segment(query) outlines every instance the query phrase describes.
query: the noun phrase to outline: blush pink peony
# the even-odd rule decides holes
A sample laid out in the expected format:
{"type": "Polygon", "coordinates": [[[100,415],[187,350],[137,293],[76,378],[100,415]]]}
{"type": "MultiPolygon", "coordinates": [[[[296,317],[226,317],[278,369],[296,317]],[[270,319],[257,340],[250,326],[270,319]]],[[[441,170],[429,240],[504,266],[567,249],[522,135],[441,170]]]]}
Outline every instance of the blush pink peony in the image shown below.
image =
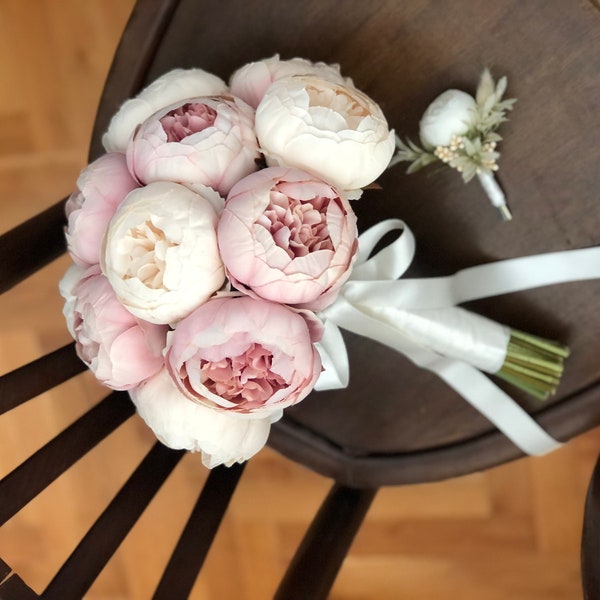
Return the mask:
{"type": "Polygon", "coordinates": [[[272,413],[260,418],[236,414],[229,411],[217,410],[191,400],[178,389],[165,368],[157,374],[129,392],[138,413],[162,443],[173,449],[184,449],[201,453],[203,463],[208,469],[223,464],[228,467],[237,462],[244,462],[258,452],[266,443],[270,429],[270,424],[281,417],[282,411],[275,409],[272,413]]]}
{"type": "Polygon", "coordinates": [[[66,237],[68,250],[74,262],[81,266],[89,266],[99,263],[102,240],[106,229],[119,204],[123,201],[127,194],[139,185],[129,172],[124,155],[119,153],[108,153],[95,160],[82,171],[77,181],[77,190],[68,199],[65,208],[68,224],[66,231],[66,237]]]}
{"type": "Polygon", "coordinates": [[[168,369],[179,389],[189,398],[203,404],[233,412],[261,416],[297,403],[312,390],[321,370],[320,356],[312,343],[316,341],[313,329],[301,314],[282,305],[254,299],[247,296],[225,296],[210,300],[180,322],[174,331],[170,332],[165,356],[168,369]]]}
{"type": "Polygon", "coordinates": [[[158,372],[164,365],[162,353],[166,342],[167,328],[138,320],[120,304],[107,280],[96,265],[86,269],[73,265],[67,271],[60,283],[61,294],[65,300],[64,312],[68,328],[76,343],[77,354],[103,384],[112,389],[121,390],[130,389],[158,372]]]}
{"type": "Polygon", "coordinates": [[[221,256],[233,285],[253,295],[272,301],[320,311],[334,300],[339,289],[348,278],[357,248],[356,217],[345,195],[330,185],[300,170],[287,168],[267,168],[250,175],[236,184],[229,195],[218,225],[218,240],[221,256]]]}
{"type": "Polygon", "coordinates": [[[229,91],[224,81],[215,75],[200,69],[175,69],[166,73],[152,82],[135,97],[124,102],[112,118],[108,128],[102,139],[105,149],[110,152],[125,152],[127,145],[137,126],[157,111],[164,107],[175,103],[182,102],[189,98],[222,94],[229,91]]]}
{"type": "Polygon", "coordinates": [[[331,65],[321,62],[314,63],[302,58],[294,58],[282,61],[277,54],[273,57],[250,63],[245,65],[233,73],[229,81],[232,94],[242,99],[254,108],[258,106],[265,93],[272,83],[284,77],[303,75],[313,75],[340,84],[352,85],[351,80],[343,78],[340,72],[339,65],[331,65]]]}
{"type": "Polygon", "coordinates": [[[257,169],[261,156],[254,130],[254,110],[241,100],[230,96],[216,96],[191,99],[182,104],[173,104],[154,114],[140,126],[127,148],[127,159],[130,170],[143,183],[158,181],[172,181],[184,184],[200,184],[211,187],[223,195],[227,194],[235,182],[257,169]]]}

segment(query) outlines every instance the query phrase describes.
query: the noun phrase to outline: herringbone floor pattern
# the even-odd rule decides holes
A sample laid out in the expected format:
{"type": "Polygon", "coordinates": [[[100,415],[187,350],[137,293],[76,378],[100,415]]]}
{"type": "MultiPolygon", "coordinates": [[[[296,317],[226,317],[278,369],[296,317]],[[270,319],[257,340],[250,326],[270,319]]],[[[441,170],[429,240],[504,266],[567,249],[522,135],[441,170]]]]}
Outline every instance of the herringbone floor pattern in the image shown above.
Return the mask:
{"type": "MultiPolygon", "coordinates": [[[[600,446],[600,431],[584,435],[548,457],[527,459],[482,473],[440,483],[381,490],[338,578],[331,597],[338,600],[433,599],[452,597],[464,600],[575,600],[581,598],[579,578],[579,542],[585,489],[600,446]]],[[[69,193],[85,160],[94,112],[111,57],[133,0],[0,0],[0,229],[4,231],[69,193]]],[[[196,600],[263,600],[270,598],[306,526],[329,487],[328,482],[266,449],[249,465],[193,595],[196,600]]],[[[42,589],[154,440],[135,417],[0,530],[0,555],[36,590],[42,589]]],[[[149,598],[206,474],[197,457],[186,457],[86,597],[95,600],[144,600],[149,598]]],[[[65,257],[0,299],[0,372],[7,371],[69,341],[56,284],[68,264],[65,257]]],[[[0,473],[4,474],[79,415],[104,392],[86,375],[0,418],[0,473]]]]}

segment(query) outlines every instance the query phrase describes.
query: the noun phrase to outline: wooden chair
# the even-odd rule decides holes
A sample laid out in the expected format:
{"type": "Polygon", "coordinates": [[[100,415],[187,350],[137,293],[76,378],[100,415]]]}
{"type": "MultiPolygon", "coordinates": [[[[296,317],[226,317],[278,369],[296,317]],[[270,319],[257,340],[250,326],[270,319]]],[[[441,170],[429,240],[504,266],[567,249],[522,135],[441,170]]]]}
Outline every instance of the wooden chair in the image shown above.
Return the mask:
{"type": "MultiPolygon", "coordinates": [[[[101,154],[100,137],[119,104],[170,68],[198,66],[226,78],[240,64],[276,54],[340,63],[360,88],[380,102],[392,126],[415,139],[419,117],[431,99],[449,86],[472,90],[484,65],[509,78],[509,94],[520,100],[504,131],[500,177],[516,219],[502,224],[476,184],[465,186],[454,173],[405,175],[402,165],[387,172],[380,179],[383,190],[368,190],[356,206],[361,230],[388,216],[405,218],[416,234],[419,249],[410,276],[443,276],[465,267],[499,259],[598,244],[600,217],[596,202],[600,176],[595,155],[597,100],[600,72],[592,58],[600,51],[596,5],[562,0],[502,0],[476,7],[467,0],[458,0],[443,8],[433,0],[405,3],[388,0],[307,1],[303,2],[218,0],[139,0],[117,51],[99,107],[89,159],[101,154]]],[[[325,598],[378,487],[438,480],[480,470],[523,456],[519,450],[445,384],[375,342],[347,334],[352,379],[348,390],[314,393],[275,425],[268,444],[289,458],[333,479],[333,486],[303,541],[276,595],[280,598],[325,598]]],[[[594,349],[600,332],[599,282],[584,282],[546,288],[473,303],[470,308],[512,326],[567,342],[573,351],[558,395],[543,404],[516,393],[512,396],[553,436],[564,441],[600,423],[600,369],[594,349]]],[[[39,597],[0,560],[0,599],[42,598],[81,598],[182,456],[156,443],[39,597]]],[[[6,521],[135,412],[126,394],[115,391],[0,481],[0,523],[6,521]]],[[[244,468],[239,466],[212,471],[160,581],[154,598],[184,598],[188,596],[244,468]]],[[[4,292],[64,252],[63,200],[0,238],[0,286],[4,292]]],[[[83,367],[70,344],[0,378],[0,412],[6,412],[83,371],[83,367]]]]}

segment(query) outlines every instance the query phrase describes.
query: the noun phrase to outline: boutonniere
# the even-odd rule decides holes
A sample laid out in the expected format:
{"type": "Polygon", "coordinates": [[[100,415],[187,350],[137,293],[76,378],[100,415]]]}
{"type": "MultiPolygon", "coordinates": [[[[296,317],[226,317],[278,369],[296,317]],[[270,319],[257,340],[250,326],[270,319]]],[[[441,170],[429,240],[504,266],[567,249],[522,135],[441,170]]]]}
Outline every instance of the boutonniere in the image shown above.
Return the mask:
{"type": "Polygon", "coordinates": [[[419,132],[422,147],[409,140],[405,142],[397,136],[396,141],[398,150],[391,164],[406,161],[411,162],[406,173],[413,173],[431,164],[441,163],[460,173],[465,183],[477,178],[494,206],[498,209],[503,220],[510,220],[512,216],[506,202],[505,195],[494,177],[500,156],[497,144],[503,139],[498,132],[500,125],[507,120],[507,113],[512,109],[516,99],[503,99],[507,86],[507,77],[502,77],[495,83],[489,71],[485,69],[482,73],[475,97],[461,90],[451,89],[444,92],[429,105],[420,121],[419,132]]]}

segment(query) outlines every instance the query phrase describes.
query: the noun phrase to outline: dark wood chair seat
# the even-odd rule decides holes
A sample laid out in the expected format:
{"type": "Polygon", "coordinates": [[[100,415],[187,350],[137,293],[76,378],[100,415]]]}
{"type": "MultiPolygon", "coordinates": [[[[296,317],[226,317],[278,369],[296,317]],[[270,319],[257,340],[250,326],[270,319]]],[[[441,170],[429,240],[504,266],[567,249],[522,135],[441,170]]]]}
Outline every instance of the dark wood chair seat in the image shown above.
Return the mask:
{"type": "MultiPolygon", "coordinates": [[[[417,237],[417,254],[409,276],[437,276],[492,260],[597,245],[600,220],[597,197],[600,181],[596,152],[600,73],[595,57],[600,50],[600,13],[592,3],[557,0],[503,0],[479,6],[464,0],[443,6],[433,1],[360,0],[288,2],[260,0],[248,3],[231,0],[139,0],[119,47],[99,107],[89,159],[101,154],[100,137],[118,106],[143,86],[173,67],[201,67],[225,78],[243,63],[280,53],[283,58],[298,56],[341,64],[343,72],[381,104],[392,127],[416,140],[418,120],[431,99],[450,86],[472,91],[485,65],[497,76],[508,75],[510,96],[520,99],[503,131],[500,177],[515,218],[503,224],[476,183],[465,186],[454,172],[406,174],[401,164],[381,176],[382,190],[368,190],[356,205],[361,230],[385,218],[400,217],[410,225],[417,237]]],[[[273,427],[269,444],[285,456],[335,480],[334,486],[278,594],[282,598],[324,598],[378,486],[438,480],[482,469],[523,456],[518,449],[444,383],[377,343],[347,334],[352,379],[348,390],[314,393],[273,427]],[[313,567],[328,554],[332,560],[315,581],[313,567]],[[334,534],[323,542],[323,529],[334,534]]],[[[510,392],[554,437],[564,441],[600,423],[600,366],[595,349],[600,331],[600,281],[554,286],[473,303],[468,307],[505,324],[568,343],[572,351],[558,395],[544,403],[510,392]]],[[[154,448],[43,594],[45,598],[76,598],[83,593],[181,456],[158,445],[154,448]]],[[[0,482],[0,518],[3,522],[134,412],[125,394],[113,394],[0,482]]],[[[213,471],[155,597],[182,598],[189,591],[241,473],[242,468],[213,471]],[[181,559],[193,536],[199,549],[191,565],[181,559]]],[[[3,292],[64,252],[62,202],[0,238],[0,284],[3,292]]],[[[83,370],[69,345],[0,379],[2,413],[83,370]]],[[[0,584],[0,598],[36,597],[15,574],[0,584]]],[[[0,563],[0,582],[10,571],[0,563]]]]}

